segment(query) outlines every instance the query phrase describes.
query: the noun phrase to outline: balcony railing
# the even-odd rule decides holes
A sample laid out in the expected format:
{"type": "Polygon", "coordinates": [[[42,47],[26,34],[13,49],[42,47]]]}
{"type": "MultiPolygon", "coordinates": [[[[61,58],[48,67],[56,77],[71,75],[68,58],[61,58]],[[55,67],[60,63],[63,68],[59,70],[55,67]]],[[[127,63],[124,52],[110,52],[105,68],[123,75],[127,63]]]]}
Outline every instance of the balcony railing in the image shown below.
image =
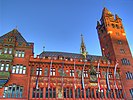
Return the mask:
{"type": "Polygon", "coordinates": [[[10,73],[8,72],[0,72],[0,79],[8,79],[10,77],[10,73]]]}
{"type": "Polygon", "coordinates": [[[11,60],[13,59],[13,56],[9,54],[0,54],[0,59],[4,59],[11,60]]]}

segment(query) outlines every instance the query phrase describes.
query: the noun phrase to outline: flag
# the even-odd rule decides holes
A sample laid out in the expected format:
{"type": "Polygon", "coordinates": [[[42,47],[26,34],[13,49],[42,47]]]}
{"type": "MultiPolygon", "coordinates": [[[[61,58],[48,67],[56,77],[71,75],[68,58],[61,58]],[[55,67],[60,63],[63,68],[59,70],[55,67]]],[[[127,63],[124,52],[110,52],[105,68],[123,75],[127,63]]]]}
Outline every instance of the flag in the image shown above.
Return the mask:
{"type": "Polygon", "coordinates": [[[86,63],[85,61],[84,64],[81,76],[81,81],[82,89],[84,90],[85,85],[84,82],[84,70],[86,63]]]}
{"type": "Polygon", "coordinates": [[[38,71],[36,81],[36,89],[39,89],[38,85],[38,81],[40,73],[40,67],[36,69],[38,69],[38,71]]]}
{"type": "Polygon", "coordinates": [[[106,74],[106,82],[108,90],[110,90],[109,77],[108,78],[109,72],[109,68],[110,62],[108,60],[108,66],[106,74]]]}
{"type": "Polygon", "coordinates": [[[97,68],[98,80],[98,90],[100,91],[101,90],[100,83],[100,76],[99,78],[100,71],[99,70],[100,62],[99,60],[97,68]]]}
{"type": "Polygon", "coordinates": [[[75,80],[76,82],[75,78],[76,74],[75,76],[76,72],[75,65],[75,58],[74,60],[74,89],[76,89],[76,87],[75,80]]]}
{"type": "Polygon", "coordinates": [[[114,74],[114,84],[116,89],[118,89],[116,82],[116,71],[118,64],[118,60],[115,65],[114,74]]]}
{"type": "Polygon", "coordinates": [[[61,86],[63,90],[63,81],[64,69],[64,62],[62,62],[62,76],[61,81],[62,79],[61,86]]]}
{"type": "Polygon", "coordinates": [[[50,68],[48,81],[48,89],[50,89],[50,76],[52,65],[52,61],[51,59],[50,68]]]}

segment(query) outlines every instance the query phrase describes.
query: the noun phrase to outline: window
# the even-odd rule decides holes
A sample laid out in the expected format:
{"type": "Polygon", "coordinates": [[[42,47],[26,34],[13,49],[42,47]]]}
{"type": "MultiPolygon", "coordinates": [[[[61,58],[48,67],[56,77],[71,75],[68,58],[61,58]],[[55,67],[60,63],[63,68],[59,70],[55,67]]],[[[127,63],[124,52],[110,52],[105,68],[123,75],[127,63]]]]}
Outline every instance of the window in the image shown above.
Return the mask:
{"type": "Polygon", "coordinates": [[[119,27],[116,23],[116,28],[119,29],[119,27]]]}
{"type": "Polygon", "coordinates": [[[12,73],[17,74],[26,74],[26,67],[22,65],[15,65],[17,66],[13,66],[12,69],[12,73]]]}
{"type": "Polygon", "coordinates": [[[90,98],[91,97],[90,88],[87,88],[86,91],[86,98],[90,98]]]}
{"type": "Polygon", "coordinates": [[[116,25],[112,24],[112,27],[115,28],[115,26],[116,25]]]}
{"type": "Polygon", "coordinates": [[[9,69],[9,64],[5,64],[3,63],[1,64],[0,65],[0,71],[8,71],[9,69]]]}
{"type": "Polygon", "coordinates": [[[9,54],[12,54],[12,48],[9,48],[9,54]]]}
{"type": "Polygon", "coordinates": [[[80,88],[76,88],[75,93],[75,98],[81,98],[82,93],[80,88]]]}
{"type": "Polygon", "coordinates": [[[32,98],[43,98],[43,88],[38,88],[40,89],[33,88],[32,94],[32,98]]]}
{"type": "Polygon", "coordinates": [[[55,68],[51,68],[50,72],[50,76],[55,76],[55,68]]]}
{"type": "Polygon", "coordinates": [[[110,52],[108,52],[107,55],[107,57],[110,57],[110,52]]]}
{"type": "Polygon", "coordinates": [[[4,69],[4,64],[1,64],[0,69],[0,71],[3,71],[4,69]]]}
{"type": "Polygon", "coordinates": [[[133,98],[133,88],[132,88],[129,90],[132,98],[133,98]]]}
{"type": "Polygon", "coordinates": [[[49,88],[51,89],[46,88],[46,98],[56,98],[56,88],[49,88]]]}
{"type": "Polygon", "coordinates": [[[129,72],[126,72],[126,79],[133,79],[133,73],[129,72]]]}
{"type": "Polygon", "coordinates": [[[115,89],[116,97],[117,98],[123,98],[122,89],[115,89]]]}
{"type": "Polygon", "coordinates": [[[111,95],[109,96],[112,98],[114,98],[114,93],[112,88],[110,91],[111,95]]]}
{"type": "Polygon", "coordinates": [[[13,84],[13,85],[8,86],[4,88],[4,90],[3,97],[6,98],[22,98],[23,91],[23,87],[18,85],[13,84]]]}
{"type": "Polygon", "coordinates": [[[22,57],[22,59],[25,55],[25,52],[20,50],[16,50],[15,55],[15,57],[22,57]]]}
{"type": "Polygon", "coordinates": [[[125,50],[124,49],[120,49],[120,53],[124,54],[125,52],[125,50]]]}
{"type": "Polygon", "coordinates": [[[119,42],[117,43],[121,45],[122,43],[122,41],[121,40],[116,41],[119,42]]]}
{"type": "Polygon", "coordinates": [[[64,90],[64,98],[73,98],[73,95],[72,88],[64,88],[63,92],[64,90]]]}
{"type": "Polygon", "coordinates": [[[128,59],[124,58],[122,60],[121,58],[122,65],[130,65],[130,61],[128,59]]]}
{"type": "Polygon", "coordinates": [[[102,88],[100,91],[100,98],[104,98],[104,90],[102,88]]]}
{"type": "Polygon", "coordinates": [[[84,72],[84,77],[88,77],[88,71],[86,69],[84,72]]]}
{"type": "Polygon", "coordinates": [[[8,71],[9,69],[9,64],[5,64],[6,66],[5,67],[5,71],[8,71]]]}
{"type": "Polygon", "coordinates": [[[36,75],[42,75],[42,68],[37,68],[36,71],[36,75]]]}
{"type": "Polygon", "coordinates": [[[4,48],[4,53],[7,53],[8,52],[8,48],[4,48]]]}
{"type": "Polygon", "coordinates": [[[113,78],[113,76],[112,72],[109,72],[109,78],[113,78]]]}
{"type": "Polygon", "coordinates": [[[94,95],[94,89],[92,87],[91,92],[91,98],[92,98],[96,97],[94,95]]]}
{"type": "Polygon", "coordinates": [[[70,76],[74,76],[74,70],[72,69],[70,69],[70,76]]]}
{"type": "Polygon", "coordinates": [[[106,43],[105,48],[108,48],[108,44],[107,45],[106,43]]]}

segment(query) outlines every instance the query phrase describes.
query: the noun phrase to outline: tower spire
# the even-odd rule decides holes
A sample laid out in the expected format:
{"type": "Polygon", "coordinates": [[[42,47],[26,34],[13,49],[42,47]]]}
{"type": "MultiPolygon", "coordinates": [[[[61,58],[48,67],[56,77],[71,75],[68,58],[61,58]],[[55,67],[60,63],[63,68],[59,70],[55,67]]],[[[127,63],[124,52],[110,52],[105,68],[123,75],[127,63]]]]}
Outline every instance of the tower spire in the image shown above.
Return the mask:
{"type": "Polygon", "coordinates": [[[81,43],[80,52],[84,57],[85,58],[86,58],[87,52],[86,51],[86,47],[84,41],[83,35],[81,33],[81,43]]]}

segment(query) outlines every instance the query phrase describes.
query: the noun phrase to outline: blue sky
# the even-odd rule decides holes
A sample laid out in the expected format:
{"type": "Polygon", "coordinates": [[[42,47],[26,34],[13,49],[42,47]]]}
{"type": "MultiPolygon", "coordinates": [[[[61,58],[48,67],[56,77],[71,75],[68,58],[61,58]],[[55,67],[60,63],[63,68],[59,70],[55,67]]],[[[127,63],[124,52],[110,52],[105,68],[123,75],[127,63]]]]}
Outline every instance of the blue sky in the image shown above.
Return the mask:
{"type": "Polygon", "coordinates": [[[118,14],[120,18],[122,18],[130,48],[133,54],[133,39],[132,41],[133,35],[133,14],[132,10],[133,8],[132,3],[133,5],[133,0],[0,0],[0,36],[12,30],[13,29],[17,26],[19,31],[27,41],[32,42],[34,42],[35,46],[35,55],[40,54],[43,50],[43,46],[45,46],[45,50],[48,51],[60,51],[67,52],[80,53],[80,34],[82,33],[84,37],[85,42],[88,53],[92,55],[101,55],[100,43],[99,42],[96,28],[97,20],[100,20],[102,12],[102,9],[105,7],[109,10],[114,14],[118,14]]]}

